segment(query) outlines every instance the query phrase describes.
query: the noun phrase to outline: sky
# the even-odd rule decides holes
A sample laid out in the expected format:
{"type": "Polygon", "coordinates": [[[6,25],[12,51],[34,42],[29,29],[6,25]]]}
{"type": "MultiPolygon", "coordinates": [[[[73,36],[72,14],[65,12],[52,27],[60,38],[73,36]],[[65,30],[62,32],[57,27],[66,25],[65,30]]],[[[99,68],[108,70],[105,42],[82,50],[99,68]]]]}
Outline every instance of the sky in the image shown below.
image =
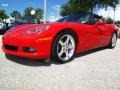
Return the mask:
{"type": "Polygon", "coordinates": [[[118,4],[115,10],[115,12],[114,12],[113,8],[109,7],[108,6],[107,10],[103,9],[100,9],[97,13],[97,14],[105,17],[109,17],[115,20],[115,21],[119,21],[118,20],[120,21],[120,4],[119,6],[118,4]],[[114,13],[115,13],[115,17],[114,18],[114,13]]]}
{"type": "MultiPolygon", "coordinates": [[[[15,10],[16,10],[22,13],[23,14],[25,8],[27,7],[42,8],[43,10],[44,6],[44,0],[0,0],[0,9],[6,9],[1,5],[4,4],[8,4],[8,6],[6,8],[7,15],[8,13],[10,15],[11,12],[15,10]]],[[[49,19],[50,20],[54,20],[60,18],[59,12],[60,10],[61,5],[65,4],[68,0],[47,0],[47,12],[46,17],[47,15],[47,21],[49,19]]]]}
{"type": "MultiPolygon", "coordinates": [[[[22,13],[23,14],[25,8],[27,7],[42,8],[43,10],[44,6],[44,0],[0,0],[0,9],[6,9],[1,5],[4,4],[8,4],[8,7],[7,5],[6,10],[7,14],[9,14],[13,11],[16,10],[22,13]]],[[[47,12],[46,16],[47,15],[46,19],[51,21],[55,21],[56,19],[60,18],[59,12],[60,10],[61,5],[65,4],[68,0],[47,0],[47,12]]],[[[112,8],[110,7],[109,6],[107,10],[103,9],[98,10],[94,13],[96,13],[105,17],[109,17],[114,18],[114,12],[112,8]]],[[[117,6],[115,14],[116,15],[115,18],[116,22],[118,20],[120,20],[120,5],[117,5],[117,6]]]]}

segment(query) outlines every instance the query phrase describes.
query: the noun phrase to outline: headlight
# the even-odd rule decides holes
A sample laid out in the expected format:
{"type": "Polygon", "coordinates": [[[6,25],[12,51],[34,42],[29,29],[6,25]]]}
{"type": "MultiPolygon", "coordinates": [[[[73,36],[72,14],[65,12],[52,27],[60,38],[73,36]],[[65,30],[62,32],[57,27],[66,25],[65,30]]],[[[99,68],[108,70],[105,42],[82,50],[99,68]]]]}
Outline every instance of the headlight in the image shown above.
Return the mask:
{"type": "Polygon", "coordinates": [[[49,26],[39,26],[37,27],[36,27],[32,29],[26,31],[26,32],[24,33],[29,35],[30,34],[34,34],[41,33],[49,29],[51,27],[49,26]]]}

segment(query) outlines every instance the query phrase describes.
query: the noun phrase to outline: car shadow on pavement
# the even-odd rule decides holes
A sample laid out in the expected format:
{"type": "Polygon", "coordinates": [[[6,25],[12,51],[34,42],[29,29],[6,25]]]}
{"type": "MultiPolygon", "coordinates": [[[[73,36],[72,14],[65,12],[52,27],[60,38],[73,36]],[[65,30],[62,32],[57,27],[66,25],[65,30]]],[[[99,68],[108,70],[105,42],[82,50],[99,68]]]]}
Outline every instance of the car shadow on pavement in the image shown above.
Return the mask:
{"type": "MultiPolygon", "coordinates": [[[[51,64],[61,65],[61,64],[52,60],[47,60],[45,59],[41,60],[27,59],[19,57],[6,54],[7,55],[5,55],[7,59],[16,63],[28,66],[34,66],[32,67],[43,66],[47,66],[47,67],[51,66],[51,64]]],[[[84,52],[79,54],[75,55],[75,58],[79,58],[87,55],[92,54],[96,52],[101,51],[108,48],[104,47],[103,47],[101,48],[95,49],[84,52]]],[[[65,63],[64,62],[64,64],[65,64],[65,63]]]]}
{"type": "Polygon", "coordinates": [[[75,55],[75,58],[77,58],[85,56],[90,54],[94,54],[95,53],[109,48],[107,47],[100,47],[102,48],[98,48],[94,49],[81,53],[75,55]]]}
{"type": "Polygon", "coordinates": [[[51,64],[52,63],[48,60],[43,59],[39,60],[29,59],[19,57],[7,54],[5,54],[6,58],[9,60],[22,65],[31,66],[35,67],[40,66],[50,66],[51,64]]]}

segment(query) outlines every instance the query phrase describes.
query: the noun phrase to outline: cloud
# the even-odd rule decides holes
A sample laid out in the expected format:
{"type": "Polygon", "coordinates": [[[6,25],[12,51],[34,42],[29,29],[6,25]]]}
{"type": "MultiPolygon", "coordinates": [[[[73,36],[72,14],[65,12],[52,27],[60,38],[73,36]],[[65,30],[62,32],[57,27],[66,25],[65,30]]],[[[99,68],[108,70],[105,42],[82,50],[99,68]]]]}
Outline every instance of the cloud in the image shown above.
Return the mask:
{"type": "Polygon", "coordinates": [[[49,18],[48,16],[48,21],[53,22],[59,19],[60,18],[62,17],[59,15],[61,5],[55,5],[52,7],[53,11],[52,13],[51,11],[49,18]]]}
{"type": "MultiPolygon", "coordinates": [[[[103,9],[101,9],[96,13],[99,15],[100,15],[104,17],[109,17],[113,19],[114,19],[114,12],[113,8],[110,7],[109,6],[107,10],[103,9]]],[[[116,21],[120,20],[120,5],[117,5],[116,9],[115,10],[115,21],[116,21]]]]}
{"type": "Polygon", "coordinates": [[[62,17],[58,16],[51,15],[51,17],[50,15],[48,21],[53,22],[54,22],[60,18],[62,17]]]}
{"type": "Polygon", "coordinates": [[[2,3],[1,6],[6,7],[10,5],[7,3],[6,4],[2,3]]]}

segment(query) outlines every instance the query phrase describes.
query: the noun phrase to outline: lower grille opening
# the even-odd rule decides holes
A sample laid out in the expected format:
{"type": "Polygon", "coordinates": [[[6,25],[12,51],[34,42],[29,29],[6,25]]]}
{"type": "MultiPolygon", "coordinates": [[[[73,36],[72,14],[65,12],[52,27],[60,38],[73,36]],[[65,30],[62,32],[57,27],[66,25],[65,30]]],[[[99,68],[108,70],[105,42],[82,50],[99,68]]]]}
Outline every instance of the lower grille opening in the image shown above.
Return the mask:
{"type": "Polygon", "coordinates": [[[36,52],[36,49],[35,48],[25,47],[24,46],[23,51],[27,53],[32,53],[36,52]]]}
{"type": "Polygon", "coordinates": [[[4,45],[5,49],[13,51],[18,51],[18,47],[16,46],[8,45],[4,45]]]}

